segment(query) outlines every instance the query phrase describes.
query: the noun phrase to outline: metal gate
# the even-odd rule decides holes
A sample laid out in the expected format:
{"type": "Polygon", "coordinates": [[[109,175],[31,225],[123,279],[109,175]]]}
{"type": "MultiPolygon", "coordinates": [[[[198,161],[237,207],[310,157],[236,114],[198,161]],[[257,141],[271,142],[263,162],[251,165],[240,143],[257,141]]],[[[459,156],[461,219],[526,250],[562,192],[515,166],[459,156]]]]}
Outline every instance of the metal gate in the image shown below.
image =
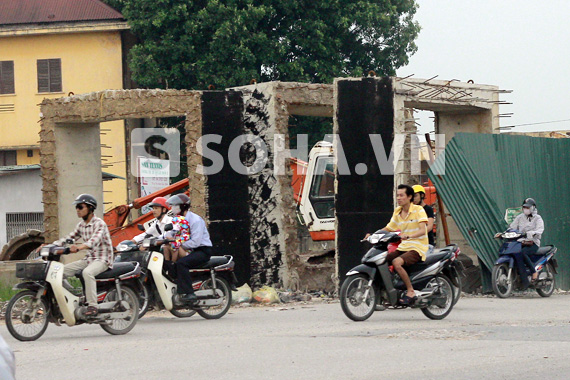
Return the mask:
{"type": "Polygon", "coordinates": [[[25,213],[6,213],[6,219],[7,241],[9,241],[14,237],[23,233],[27,232],[27,230],[32,229],[43,231],[43,220],[44,216],[43,212],[29,212],[25,213]]]}

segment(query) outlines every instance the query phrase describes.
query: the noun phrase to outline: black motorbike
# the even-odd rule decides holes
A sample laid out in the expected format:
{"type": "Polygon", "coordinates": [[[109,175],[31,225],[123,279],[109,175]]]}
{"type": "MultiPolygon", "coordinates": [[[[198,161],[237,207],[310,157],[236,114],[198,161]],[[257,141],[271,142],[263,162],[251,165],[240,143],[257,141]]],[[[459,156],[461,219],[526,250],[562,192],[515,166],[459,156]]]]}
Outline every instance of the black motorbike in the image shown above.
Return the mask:
{"type": "Polygon", "coordinates": [[[340,301],[343,312],[351,319],[355,321],[363,321],[367,319],[374,313],[376,304],[382,304],[386,306],[398,308],[418,308],[430,319],[443,319],[450,313],[454,305],[455,293],[454,285],[450,277],[460,278],[454,265],[458,249],[454,244],[427,256],[425,261],[406,267],[406,269],[416,293],[416,301],[410,305],[403,305],[399,301],[406,292],[406,288],[398,273],[387,263],[388,245],[400,242],[400,232],[390,232],[379,230],[364,240],[370,242],[373,246],[363,257],[360,264],[350,270],[342,284],[340,292],[340,301]]]}

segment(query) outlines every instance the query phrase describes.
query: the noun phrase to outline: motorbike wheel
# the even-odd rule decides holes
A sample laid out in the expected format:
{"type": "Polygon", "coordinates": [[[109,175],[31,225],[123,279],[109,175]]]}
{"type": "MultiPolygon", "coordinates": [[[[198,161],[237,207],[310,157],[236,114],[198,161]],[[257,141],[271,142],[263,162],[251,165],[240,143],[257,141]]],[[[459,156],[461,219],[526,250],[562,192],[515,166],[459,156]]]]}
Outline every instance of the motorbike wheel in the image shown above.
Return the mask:
{"type": "Polygon", "coordinates": [[[21,341],[34,341],[43,335],[48,326],[48,322],[49,310],[47,301],[42,297],[37,305],[37,309],[34,311],[34,304],[37,300],[36,297],[37,293],[30,290],[26,290],[15,294],[7,305],[5,318],[8,330],[13,337],[21,341]]]}
{"type": "Polygon", "coordinates": [[[377,292],[374,285],[370,287],[367,298],[363,299],[369,280],[368,276],[361,274],[355,274],[347,277],[342,284],[340,292],[340,303],[343,311],[347,317],[354,321],[363,321],[369,318],[374,313],[376,305],[376,294],[377,292]]]}
{"type": "Polygon", "coordinates": [[[462,287],[462,283],[461,278],[459,275],[456,277],[457,285],[453,284],[454,295],[453,306],[455,306],[459,300],[460,296],[461,298],[462,287]]]}
{"type": "MultiPolygon", "coordinates": [[[[217,306],[206,307],[198,309],[197,311],[199,315],[206,319],[218,319],[225,315],[228,311],[231,305],[232,295],[229,284],[224,278],[216,277],[216,288],[222,290],[223,296],[223,300],[221,304],[217,306]]],[[[200,290],[211,289],[212,287],[212,280],[208,279],[201,284],[200,290]]]]}
{"type": "MultiPolygon", "coordinates": [[[[121,298],[129,304],[129,314],[126,318],[120,319],[113,319],[106,323],[100,325],[102,329],[112,335],[122,335],[127,333],[134,328],[138,319],[139,310],[138,307],[138,296],[136,292],[127,286],[121,286],[121,298]]],[[[117,300],[117,290],[113,288],[106,296],[104,302],[111,302],[117,300]]]]}
{"type": "Polygon", "coordinates": [[[440,275],[432,279],[426,286],[426,288],[432,286],[439,286],[439,293],[445,297],[445,303],[442,305],[429,304],[431,305],[424,307],[420,308],[424,315],[431,319],[436,320],[440,320],[445,318],[451,311],[454,305],[454,295],[455,291],[454,287],[449,279],[445,276],[440,275]]]}
{"type": "Polygon", "coordinates": [[[509,276],[509,267],[506,263],[502,263],[494,266],[492,272],[492,287],[495,294],[500,298],[505,298],[509,297],[512,292],[514,280],[513,270],[509,276]]]}
{"type": "MultiPolygon", "coordinates": [[[[536,289],[537,293],[542,297],[549,297],[552,295],[555,288],[555,282],[554,271],[551,264],[547,263],[544,267],[541,273],[546,273],[547,275],[546,281],[546,285],[540,287],[536,289]]],[[[540,277],[540,272],[539,275],[540,277]]]]}
{"type": "Polygon", "coordinates": [[[138,319],[140,319],[146,314],[149,309],[150,303],[150,298],[152,290],[150,286],[146,281],[140,288],[139,293],[138,291],[139,297],[139,303],[140,307],[139,310],[138,319]]]}

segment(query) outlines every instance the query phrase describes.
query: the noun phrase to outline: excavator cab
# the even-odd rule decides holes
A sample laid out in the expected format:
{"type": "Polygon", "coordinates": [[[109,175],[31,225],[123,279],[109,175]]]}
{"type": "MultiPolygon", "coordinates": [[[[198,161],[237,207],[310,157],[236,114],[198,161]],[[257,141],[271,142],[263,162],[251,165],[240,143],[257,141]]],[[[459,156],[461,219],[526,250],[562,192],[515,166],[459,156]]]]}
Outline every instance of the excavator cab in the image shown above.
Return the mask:
{"type": "Polygon", "coordinates": [[[300,222],[307,226],[312,239],[315,241],[330,240],[334,239],[335,208],[334,205],[334,159],[332,143],[321,141],[316,144],[311,150],[309,156],[309,160],[304,169],[304,175],[299,193],[301,195],[296,197],[298,201],[298,207],[297,209],[300,222]]]}

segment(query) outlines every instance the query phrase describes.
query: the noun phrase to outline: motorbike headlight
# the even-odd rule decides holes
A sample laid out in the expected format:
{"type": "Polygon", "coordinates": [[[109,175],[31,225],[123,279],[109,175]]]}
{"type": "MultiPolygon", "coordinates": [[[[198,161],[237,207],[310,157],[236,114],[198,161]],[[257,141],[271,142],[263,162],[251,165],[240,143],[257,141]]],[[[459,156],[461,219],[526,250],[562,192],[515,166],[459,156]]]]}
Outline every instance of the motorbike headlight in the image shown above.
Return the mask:
{"type": "Polygon", "coordinates": [[[41,248],[40,252],[40,256],[42,257],[46,257],[50,255],[49,254],[50,249],[47,247],[43,247],[45,248],[41,248]]]}
{"type": "Polygon", "coordinates": [[[519,233],[513,232],[508,232],[503,234],[503,238],[509,239],[513,239],[519,237],[520,235],[519,233]]]}

